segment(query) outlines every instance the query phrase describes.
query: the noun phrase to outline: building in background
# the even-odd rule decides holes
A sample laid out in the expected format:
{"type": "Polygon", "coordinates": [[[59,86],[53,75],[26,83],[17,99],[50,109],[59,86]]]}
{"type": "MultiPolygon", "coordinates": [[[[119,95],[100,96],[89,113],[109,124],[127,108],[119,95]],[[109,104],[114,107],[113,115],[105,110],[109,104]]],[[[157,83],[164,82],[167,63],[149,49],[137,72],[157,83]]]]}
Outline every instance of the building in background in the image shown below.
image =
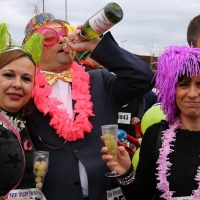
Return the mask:
{"type": "Polygon", "coordinates": [[[140,55],[134,54],[142,60],[149,65],[152,70],[155,71],[157,70],[157,68],[155,64],[152,63],[155,62],[156,62],[158,58],[159,57],[153,56],[140,55]]]}

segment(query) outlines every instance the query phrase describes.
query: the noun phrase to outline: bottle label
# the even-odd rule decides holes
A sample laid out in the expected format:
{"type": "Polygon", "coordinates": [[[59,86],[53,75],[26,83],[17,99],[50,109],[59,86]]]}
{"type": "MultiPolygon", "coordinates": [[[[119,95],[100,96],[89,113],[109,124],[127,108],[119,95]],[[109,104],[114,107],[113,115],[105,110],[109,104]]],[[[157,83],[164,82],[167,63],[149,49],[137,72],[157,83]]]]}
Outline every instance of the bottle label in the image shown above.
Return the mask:
{"type": "Polygon", "coordinates": [[[103,9],[95,15],[89,19],[89,23],[92,29],[97,33],[101,35],[102,34],[105,32],[113,26],[115,25],[114,23],[110,22],[107,18],[103,9]]]}

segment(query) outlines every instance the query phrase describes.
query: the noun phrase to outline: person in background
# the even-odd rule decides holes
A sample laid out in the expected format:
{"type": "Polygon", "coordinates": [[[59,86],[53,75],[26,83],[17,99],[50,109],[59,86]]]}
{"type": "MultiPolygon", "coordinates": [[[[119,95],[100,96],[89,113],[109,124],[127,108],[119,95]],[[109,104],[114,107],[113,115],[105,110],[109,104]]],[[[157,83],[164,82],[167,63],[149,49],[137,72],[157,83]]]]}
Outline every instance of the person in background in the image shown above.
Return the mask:
{"type": "Polygon", "coordinates": [[[29,102],[34,84],[34,79],[36,67],[33,58],[34,56],[29,53],[25,48],[13,46],[12,44],[12,40],[8,31],[8,25],[5,23],[1,23],[0,26],[0,98],[0,163],[0,199],[24,200],[28,198],[20,196],[20,192],[14,192],[15,196],[11,195],[13,190],[20,189],[21,192],[28,191],[25,189],[36,188],[35,175],[34,177],[33,168],[34,165],[33,160],[35,150],[30,140],[30,136],[27,134],[24,117],[29,114],[30,111],[29,102]],[[11,47],[6,45],[10,43],[11,47]]]}
{"type": "Polygon", "coordinates": [[[82,53],[79,58],[79,64],[85,67],[85,71],[87,71],[95,69],[99,69],[101,66],[101,65],[90,57],[91,53],[88,51],[86,51],[82,53]]]}
{"type": "Polygon", "coordinates": [[[145,112],[155,104],[157,103],[157,97],[155,93],[151,90],[144,95],[145,103],[145,107],[144,112],[145,112]]]}
{"type": "Polygon", "coordinates": [[[168,123],[168,127],[160,131],[161,123],[157,123],[149,127],[144,134],[140,152],[139,162],[136,170],[131,166],[131,162],[128,154],[123,147],[118,147],[118,159],[116,163],[111,161],[112,156],[107,155],[108,149],[105,147],[102,148],[102,159],[106,161],[109,168],[116,171],[119,175],[118,179],[126,199],[127,200],[143,200],[152,199],[156,200],[163,199],[169,200],[174,199],[200,199],[200,161],[199,157],[200,129],[200,49],[188,46],[169,46],[159,58],[157,63],[156,82],[156,87],[159,91],[158,95],[158,99],[162,104],[162,108],[166,116],[166,120],[168,123]]]}
{"type": "Polygon", "coordinates": [[[127,104],[120,107],[119,106],[118,113],[118,128],[124,130],[128,134],[131,136],[136,138],[136,127],[139,123],[140,124],[142,117],[144,113],[145,105],[145,100],[142,95],[142,97],[139,98],[127,104]]]}
{"type": "Polygon", "coordinates": [[[102,125],[117,123],[117,108],[138,97],[149,91],[153,87],[154,83],[152,83],[153,74],[148,66],[133,54],[119,47],[109,31],[103,38],[86,41],[80,41],[79,37],[82,26],[78,26],[76,30],[64,20],[60,20],[50,13],[42,13],[33,17],[28,23],[25,30],[24,45],[28,41],[30,36],[36,31],[43,36],[43,48],[42,57],[39,63],[37,70],[33,95],[33,103],[34,108],[27,120],[27,125],[36,150],[49,151],[50,162],[49,163],[49,170],[45,177],[43,188],[43,192],[48,200],[62,199],[69,200],[103,200],[107,199],[107,192],[119,186],[116,179],[104,177],[108,169],[106,164],[102,161],[100,151],[104,144],[100,139],[102,125]],[[85,71],[83,67],[74,61],[75,51],[80,52],[88,51],[91,52],[91,58],[95,60],[107,69],[85,71]],[[112,71],[118,75],[116,77],[108,71],[112,71]]]}
{"type": "Polygon", "coordinates": [[[189,22],[187,30],[187,40],[188,44],[199,48],[200,46],[200,15],[195,16],[190,22],[189,22]]]}

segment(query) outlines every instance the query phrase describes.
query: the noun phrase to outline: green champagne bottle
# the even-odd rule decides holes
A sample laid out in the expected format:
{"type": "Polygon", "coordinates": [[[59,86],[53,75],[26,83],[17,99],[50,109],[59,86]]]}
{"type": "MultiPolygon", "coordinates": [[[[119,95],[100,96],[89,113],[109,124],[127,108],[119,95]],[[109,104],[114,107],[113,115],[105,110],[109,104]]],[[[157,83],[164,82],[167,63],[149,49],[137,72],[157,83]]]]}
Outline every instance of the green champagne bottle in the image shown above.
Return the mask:
{"type": "Polygon", "coordinates": [[[95,14],[85,22],[82,29],[81,30],[80,37],[83,39],[91,40],[96,38],[103,34],[104,33],[109,29],[123,19],[123,12],[121,8],[117,3],[111,2],[95,14]]]}

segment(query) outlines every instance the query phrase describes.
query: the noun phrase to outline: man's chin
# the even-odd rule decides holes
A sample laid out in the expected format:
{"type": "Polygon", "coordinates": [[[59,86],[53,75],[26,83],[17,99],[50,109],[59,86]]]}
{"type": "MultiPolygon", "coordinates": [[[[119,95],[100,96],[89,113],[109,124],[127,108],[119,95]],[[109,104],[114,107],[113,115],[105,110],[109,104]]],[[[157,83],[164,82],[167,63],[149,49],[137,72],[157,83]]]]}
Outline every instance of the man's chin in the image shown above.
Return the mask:
{"type": "Polygon", "coordinates": [[[67,60],[65,56],[64,58],[60,58],[59,60],[60,64],[64,66],[68,65],[70,68],[73,62],[74,61],[72,57],[71,58],[70,60],[68,56],[68,58],[67,60]]]}

